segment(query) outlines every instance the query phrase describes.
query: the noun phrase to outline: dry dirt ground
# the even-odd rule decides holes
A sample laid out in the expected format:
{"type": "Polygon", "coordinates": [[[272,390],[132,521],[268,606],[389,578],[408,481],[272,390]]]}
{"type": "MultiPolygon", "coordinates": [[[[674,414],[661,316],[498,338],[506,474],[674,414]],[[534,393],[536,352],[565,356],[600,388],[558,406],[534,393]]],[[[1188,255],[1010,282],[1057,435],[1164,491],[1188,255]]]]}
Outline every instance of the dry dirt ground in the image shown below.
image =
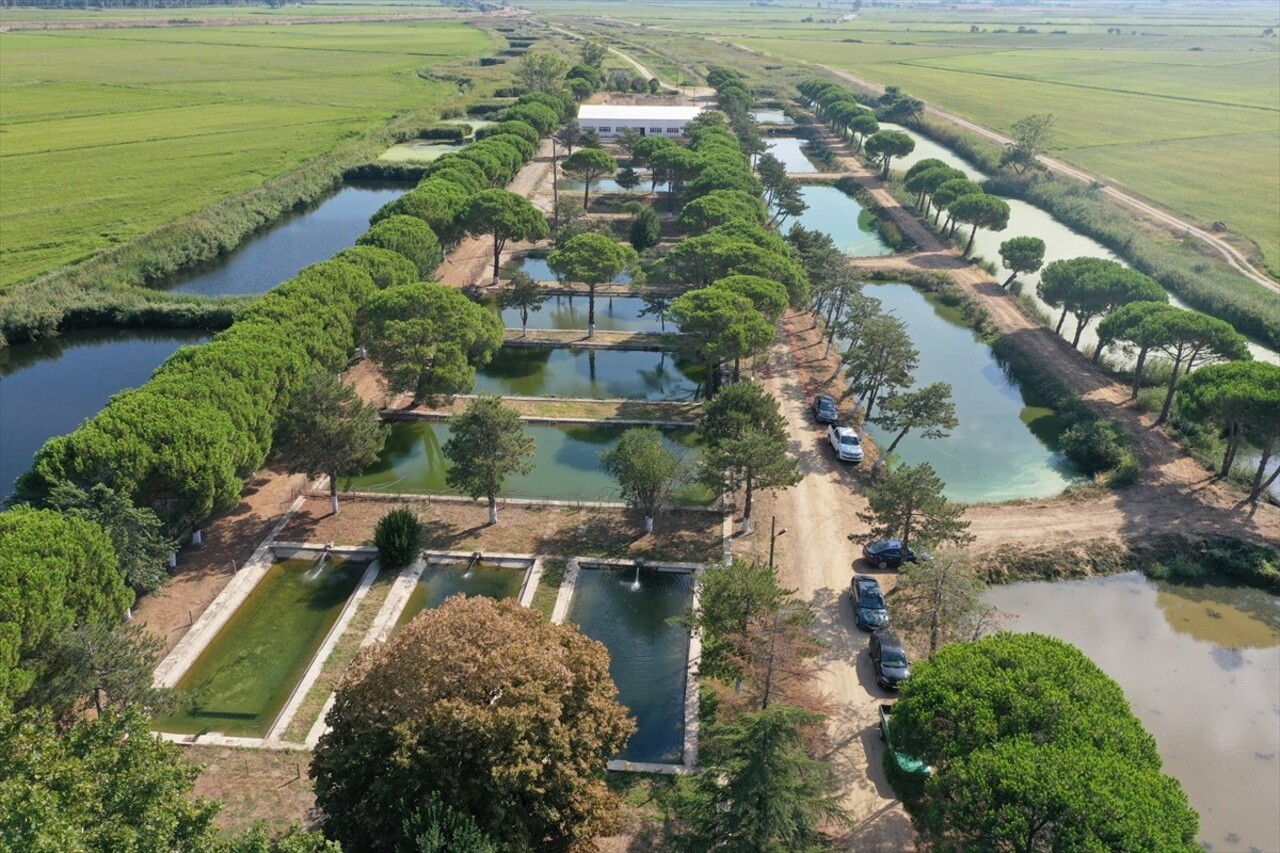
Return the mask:
{"type": "Polygon", "coordinates": [[[339,515],[332,515],[327,496],[310,498],[280,534],[285,541],[331,542],[346,545],[370,544],[377,520],[390,509],[405,505],[417,512],[424,522],[423,547],[434,550],[574,556],[583,555],[622,558],[634,557],[711,562],[720,558],[722,517],[718,512],[669,513],[656,519],[654,534],[644,535],[642,519],[627,509],[602,507],[501,505],[498,525],[487,524],[487,508],[481,503],[424,499],[405,502],[393,500],[342,498],[339,515]]]}

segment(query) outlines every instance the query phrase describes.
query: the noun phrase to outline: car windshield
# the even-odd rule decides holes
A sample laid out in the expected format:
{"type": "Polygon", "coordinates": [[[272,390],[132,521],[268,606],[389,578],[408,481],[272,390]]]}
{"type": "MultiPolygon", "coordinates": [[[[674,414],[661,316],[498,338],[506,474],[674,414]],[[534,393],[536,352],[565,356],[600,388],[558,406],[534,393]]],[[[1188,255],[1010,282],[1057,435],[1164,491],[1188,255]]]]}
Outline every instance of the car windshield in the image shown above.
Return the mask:
{"type": "Polygon", "coordinates": [[[855,446],[859,444],[859,440],[856,436],[845,434],[840,437],[840,443],[846,445],[855,446]]]}
{"type": "Polygon", "coordinates": [[[882,655],[882,664],[884,667],[897,668],[905,668],[908,664],[905,655],[900,652],[892,650],[885,650],[882,655]]]}
{"type": "Polygon", "coordinates": [[[882,610],[886,609],[884,600],[880,593],[876,591],[868,590],[863,593],[861,608],[869,610],[882,610]]]}

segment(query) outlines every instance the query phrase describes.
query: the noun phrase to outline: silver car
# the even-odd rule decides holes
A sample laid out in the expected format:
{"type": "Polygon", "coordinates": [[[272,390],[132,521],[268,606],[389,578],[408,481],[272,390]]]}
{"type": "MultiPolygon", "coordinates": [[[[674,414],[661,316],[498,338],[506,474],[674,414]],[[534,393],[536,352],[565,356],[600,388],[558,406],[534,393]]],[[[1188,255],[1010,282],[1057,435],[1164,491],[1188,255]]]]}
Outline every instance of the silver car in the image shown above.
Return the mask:
{"type": "Polygon", "coordinates": [[[827,434],[829,442],[839,460],[855,463],[863,462],[863,449],[857,432],[852,427],[833,425],[828,426],[827,434]]]}

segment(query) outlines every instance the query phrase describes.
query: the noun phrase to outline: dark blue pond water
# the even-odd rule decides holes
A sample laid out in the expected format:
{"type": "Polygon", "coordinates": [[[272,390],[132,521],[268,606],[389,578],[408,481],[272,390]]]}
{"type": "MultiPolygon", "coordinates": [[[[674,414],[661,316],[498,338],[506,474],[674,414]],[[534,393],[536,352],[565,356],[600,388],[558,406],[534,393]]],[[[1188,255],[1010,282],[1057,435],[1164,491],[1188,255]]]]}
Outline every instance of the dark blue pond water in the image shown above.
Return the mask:
{"type": "Polygon", "coordinates": [[[210,337],[204,332],[152,332],[132,330],[93,330],[66,333],[60,336],[0,350],[0,497],[11,492],[16,478],[30,468],[34,454],[49,438],[71,432],[83,421],[97,413],[114,393],[144,384],[156,368],[181,345],[202,343],[210,337]]]}
{"type": "Polygon", "coordinates": [[[327,260],[340,251],[354,245],[357,238],[367,231],[372,214],[410,188],[406,185],[367,184],[346,186],[322,202],[291,214],[243,243],[229,254],[176,275],[160,286],[173,292],[192,293],[210,296],[252,295],[266,292],[309,265],[327,260]]]}

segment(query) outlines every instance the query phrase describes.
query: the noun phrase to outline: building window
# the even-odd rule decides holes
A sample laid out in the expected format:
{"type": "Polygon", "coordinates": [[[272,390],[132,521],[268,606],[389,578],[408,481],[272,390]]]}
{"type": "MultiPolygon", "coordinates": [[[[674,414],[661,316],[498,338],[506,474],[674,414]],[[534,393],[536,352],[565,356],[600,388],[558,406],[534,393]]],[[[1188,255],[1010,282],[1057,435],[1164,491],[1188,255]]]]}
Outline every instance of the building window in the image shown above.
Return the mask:
{"type": "Polygon", "coordinates": [[[666,129],[668,134],[674,134],[679,135],[682,131],[682,129],[678,127],[669,127],[666,129]]]}
{"type": "Polygon", "coordinates": [[[611,127],[605,126],[600,126],[597,131],[601,133],[606,133],[611,132],[611,127]]]}
{"type": "Polygon", "coordinates": [[[663,128],[659,127],[649,127],[649,133],[654,134],[662,133],[663,128]]]}

